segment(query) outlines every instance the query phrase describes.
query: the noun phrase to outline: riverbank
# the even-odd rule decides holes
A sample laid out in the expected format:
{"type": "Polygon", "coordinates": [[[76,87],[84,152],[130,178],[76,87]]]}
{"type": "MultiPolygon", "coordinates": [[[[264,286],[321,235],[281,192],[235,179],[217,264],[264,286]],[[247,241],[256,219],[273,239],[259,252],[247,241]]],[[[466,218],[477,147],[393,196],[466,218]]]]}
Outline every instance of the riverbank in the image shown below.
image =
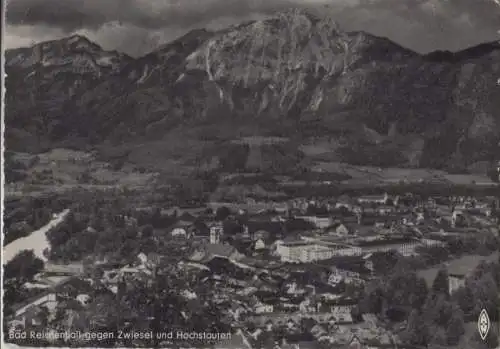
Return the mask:
{"type": "Polygon", "coordinates": [[[51,229],[56,227],[64,221],[70,210],[66,209],[60,213],[56,214],[52,220],[47,224],[26,236],[18,239],[5,246],[3,250],[3,263],[4,265],[10,261],[20,252],[24,250],[33,250],[35,256],[39,258],[45,262],[48,259],[44,256],[43,252],[46,248],[50,248],[50,244],[45,234],[51,229]]]}

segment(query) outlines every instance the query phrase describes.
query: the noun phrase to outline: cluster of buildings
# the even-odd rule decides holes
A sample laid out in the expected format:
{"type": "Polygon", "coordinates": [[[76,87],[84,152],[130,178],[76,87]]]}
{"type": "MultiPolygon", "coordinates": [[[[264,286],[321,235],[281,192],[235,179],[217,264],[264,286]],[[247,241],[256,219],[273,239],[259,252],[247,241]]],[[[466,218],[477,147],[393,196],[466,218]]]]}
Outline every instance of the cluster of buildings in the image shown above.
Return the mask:
{"type": "MultiPolygon", "coordinates": [[[[210,292],[211,298],[226,316],[225,321],[232,326],[234,334],[230,340],[217,343],[214,348],[293,348],[300,349],[317,347],[321,345],[333,348],[407,348],[372,314],[360,314],[358,306],[364,284],[376,276],[375,265],[379,256],[391,251],[406,256],[417,256],[421,248],[445,246],[448,239],[475,234],[498,234],[497,202],[492,198],[437,198],[422,200],[411,195],[392,197],[386,194],[381,196],[341,197],[334,200],[295,199],[285,203],[267,203],[266,209],[252,210],[252,203],[218,205],[227,207],[229,214],[221,220],[215,212],[205,209],[197,213],[181,212],[176,223],[165,232],[173,242],[181,241],[190,247],[177,267],[210,292]]],[[[128,266],[108,266],[100,280],[114,295],[118,292],[118,280],[129,278],[151,282],[156,256],[141,254],[128,266]]],[[[50,287],[42,296],[16,308],[15,319],[25,322],[29,309],[46,303],[54,306],[56,299],[50,291],[58,288],[50,287]]],[[[178,292],[189,301],[200,296],[195,289],[187,286],[178,292]]],[[[77,267],[59,271],[56,266],[49,266],[51,273],[82,274],[77,267]]],[[[461,276],[450,273],[453,290],[461,285],[461,276]]]]}
{"type": "MultiPolygon", "coordinates": [[[[235,232],[226,232],[221,222],[207,222],[210,233],[210,244],[222,243],[229,234],[232,244],[238,246],[243,242],[252,241],[254,252],[266,250],[284,262],[291,263],[308,263],[340,256],[361,256],[377,252],[385,252],[394,250],[405,256],[416,255],[419,247],[445,246],[447,238],[460,236],[489,230],[494,234],[498,234],[498,219],[492,215],[492,207],[496,207],[493,198],[481,202],[473,198],[440,198],[442,203],[437,203],[436,199],[420,200],[409,195],[402,197],[391,197],[386,194],[378,196],[365,196],[357,198],[341,197],[334,201],[301,200],[296,199],[286,203],[277,203],[266,210],[252,214],[235,204],[227,204],[237,215],[245,219],[235,218],[239,225],[235,232]],[[290,231],[286,224],[287,220],[302,221],[307,223],[308,228],[300,231],[290,231]],[[245,220],[260,220],[267,218],[267,222],[263,221],[258,232],[247,224],[241,222],[245,220]],[[266,224],[274,226],[266,231],[266,224]]],[[[175,227],[171,235],[190,237],[189,229],[175,227]]],[[[184,223],[189,226],[189,222],[184,223]]]]}
{"type": "MultiPolygon", "coordinates": [[[[358,256],[343,258],[320,265],[313,266],[304,264],[283,262],[278,258],[270,257],[266,260],[255,256],[244,255],[228,244],[215,244],[205,243],[180,265],[188,272],[199,273],[202,282],[214,292],[213,298],[220,309],[224,309],[230,316],[229,321],[243,342],[248,343],[247,348],[316,348],[321,344],[339,348],[348,347],[359,342],[362,348],[368,345],[375,347],[386,348],[396,347],[399,343],[390,333],[384,330],[379,322],[371,314],[355,315],[359,301],[358,294],[350,294],[346,289],[347,283],[359,287],[372,277],[370,261],[358,256]]],[[[214,347],[221,348],[239,348],[233,344],[219,343],[214,347]]]]}
{"type": "MultiPolygon", "coordinates": [[[[254,348],[314,348],[314,343],[334,348],[406,348],[397,337],[386,331],[373,314],[356,314],[359,294],[352,291],[376,276],[375,265],[377,257],[391,251],[404,256],[418,256],[421,249],[446,246],[449,238],[466,237],[475,234],[498,234],[498,220],[495,213],[498,202],[493,198],[482,199],[459,197],[436,198],[423,200],[410,196],[392,197],[386,195],[355,198],[343,197],[334,200],[310,200],[298,199],[285,203],[268,204],[265,210],[251,213],[251,205],[225,204],[234,214],[226,219],[237,221],[238,229],[228,229],[223,223],[207,220],[208,232],[195,253],[184,263],[183,267],[204,270],[208,277],[203,282],[213,282],[213,289],[220,291],[220,307],[227,306],[233,316],[232,323],[254,348]],[[308,228],[293,229],[288,222],[305,221],[308,228]],[[267,224],[252,225],[263,220],[267,224]],[[232,274],[227,270],[242,270],[232,274]],[[225,264],[233,267],[220,267],[225,264]]],[[[454,266],[450,265],[450,293],[461,285],[467,274],[454,272],[454,266]]],[[[200,238],[195,233],[192,239],[200,238]]]]}

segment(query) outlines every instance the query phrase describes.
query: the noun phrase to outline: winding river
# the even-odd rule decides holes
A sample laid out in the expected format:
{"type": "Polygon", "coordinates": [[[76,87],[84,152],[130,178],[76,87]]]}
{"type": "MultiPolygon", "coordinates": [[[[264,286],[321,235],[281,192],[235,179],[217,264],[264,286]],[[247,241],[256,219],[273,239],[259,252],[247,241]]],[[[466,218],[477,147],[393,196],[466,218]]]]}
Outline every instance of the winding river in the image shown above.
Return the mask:
{"type": "Polygon", "coordinates": [[[47,258],[43,255],[43,251],[47,248],[51,248],[49,242],[46,236],[46,232],[62,223],[70,211],[71,210],[67,209],[57,214],[56,214],[52,220],[44,226],[28,235],[12,242],[3,248],[3,263],[4,265],[10,261],[20,252],[24,250],[33,250],[35,256],[46,262],[47,258]]]}

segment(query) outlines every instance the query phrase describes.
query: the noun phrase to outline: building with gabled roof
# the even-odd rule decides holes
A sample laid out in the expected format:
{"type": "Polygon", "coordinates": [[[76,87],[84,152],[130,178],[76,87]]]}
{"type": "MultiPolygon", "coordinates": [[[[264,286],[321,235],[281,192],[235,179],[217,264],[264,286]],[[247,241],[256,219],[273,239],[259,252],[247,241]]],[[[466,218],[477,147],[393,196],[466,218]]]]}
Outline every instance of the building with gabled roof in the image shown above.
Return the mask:
{"type": "Polygon", "coordinates": [[[231,334],[230,338],[221,341],[217,343],[212,346],[213,349],[253,349],[252,345],[248,338],[241,329],[237,329],[236,333],[231,334]]]}
{"type": "Polygon", "coordinates": [[[215,257],[218,257],[236,261],[243,259],[245,256],[237,251],[236,248],[231,245],[227,244],[213,244],[201,244],[197,249],[188,259],[193,262],[204,263],[209,261],[215,257]]]}

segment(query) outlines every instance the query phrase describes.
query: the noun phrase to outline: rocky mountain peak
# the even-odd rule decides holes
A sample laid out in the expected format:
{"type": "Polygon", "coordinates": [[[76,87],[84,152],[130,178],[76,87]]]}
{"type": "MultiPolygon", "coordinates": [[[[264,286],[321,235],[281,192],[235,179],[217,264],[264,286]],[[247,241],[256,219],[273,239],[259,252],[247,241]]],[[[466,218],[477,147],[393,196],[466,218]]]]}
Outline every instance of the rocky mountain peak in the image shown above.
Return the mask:
{"type": "MultiPolygon", "coordinates": [[[[312,70],[317,74],[321,71],[331,74],[342,72],[351,59],[362,50],[378,45],[408,54],[409,52],[385,39],[375,37],[363,32],[355,33],[349,33],[342,31],[334,20],[329,17],[320,18],[305,10],[299,9],[292,9],[281,13],[269,19],[251,22],[217,33],[190,56],[188,57],[189,67],[205,70],[212,80],[217,80],[222,78],[235,79],[243,78],[245,85],[264,79],[269,80],[275,80],[299,69],[312,70]]],[[[394,52],[385,52],[389,57],[394,52]]],[[[372,57],[376,59],[381,57],[372,57]]]]}
{"type": "Polygon", "coordinates": [[[19,74],[8,79],[8,113],[11,125],[38,134],[42,131],[32,122],[34,111],[55,119],[54,127],[45,133],[54,138],[63,138],[68,134],[78,134],[97,142],[108,140],[113,142],[159,140],[180,134],[203,147],[199,139],[233,140],[238,134],[251,135],[294,136],[294,143],[322,141],[323,153],[335,161],[382,166],[423,166],[445,168],[490,160],[498,151],[498,113],[500,97],[497,82],[500,72],[498,43],[485,44],[456,53],[439,52],[424,56],[404,48],[386,39],[363,32],[345,32],[328,16],[292,8],[267,19],[248,22],[218,31],[194,30],[139,59],[131,59],[95,46],[84,37],[76,36],[39,45],[48,51],[33,48],[20,49],[10,53],[10,64],[19,74]],[[22,66],[31,66],[38,74],[36,79],[22,66]],[[109,74],[114,66],[118,74],[109,74]]]}
{"type": "Polygon", "coordinates": [[[86,36],[76,34],[55,42],[56,43],[65,48],[69,51],[74,51],[93,52],[102,50],[101,46],[89,40],[86,36]]]}
{"type": "Polygon", "coordinates": [[[102,69],[116,71],[122,68],[131,58],[124,54],[113,51],[106,51],[100,46],[82,35],[73,35],[62,39],[49,41],[36,44],[28,48],[20,48],[6,51],[6,66],[11,67],[29,69],[38,66],[51,69],[62,69],[66,71],[69,69],[78,73],[92,73],[98,75],[102,74],[102,69]]]}
{"type": "Polygon", "coordinates": [[[415,54],[383,38],[379,38],[363,32],[346,32],[340,29],[334,20],[326,16],[320,17],[301,9],[293,9],[277,14],[271,18],[250,22],[214,33],[186,58],[186,69],[204,71],[209,81],[215,82],[218,86],[220,97],[231,105],[237,103],[232,96],[241,94],[237,89],[251,90],[258,95],[254,101],[260,106],[255,113],[260,114],[266,110],[285,115],[308,99],[299,95],[315,90],[317,85],[356,70],[360,65],[373,62],[397,62],[404,58],[415,54]]]}

